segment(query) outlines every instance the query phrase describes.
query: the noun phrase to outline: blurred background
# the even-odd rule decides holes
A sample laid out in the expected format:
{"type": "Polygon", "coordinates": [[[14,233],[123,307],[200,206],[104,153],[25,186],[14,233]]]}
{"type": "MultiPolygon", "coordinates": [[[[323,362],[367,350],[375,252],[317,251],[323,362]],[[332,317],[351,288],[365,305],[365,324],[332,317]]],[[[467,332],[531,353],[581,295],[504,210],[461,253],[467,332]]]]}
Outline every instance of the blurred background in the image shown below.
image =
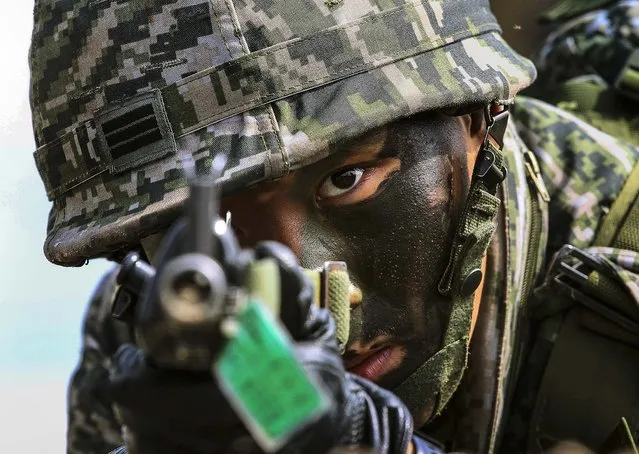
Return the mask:
{"type": "Polygon", "coordinates": [[[50,206],[34,165],[32,154],[35,148],[31,126],[28,92],[29,77],[27,56],[32,26],[33,0],[3,3],[3,12],[0,16],[0,46],[3,63],[0,72],[0,364],[0,451],[11,450],[22,454],[41,453],[64,453],[66,425],[65,405],[67,380],[79,356],[82,316],[89,296],[100,275],[109,267],[107,261],[97,261],[78,269],[67,269],[48,264],[42,252],[47,216],[50,206]]]}

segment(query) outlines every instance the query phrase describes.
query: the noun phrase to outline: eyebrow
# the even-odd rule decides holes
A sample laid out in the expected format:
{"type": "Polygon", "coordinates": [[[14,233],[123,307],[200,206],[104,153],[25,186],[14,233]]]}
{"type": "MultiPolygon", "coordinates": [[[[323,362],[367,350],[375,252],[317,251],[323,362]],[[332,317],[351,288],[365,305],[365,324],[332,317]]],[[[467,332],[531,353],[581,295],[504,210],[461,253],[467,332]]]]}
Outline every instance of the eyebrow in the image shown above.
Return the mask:
{"type": "MultiPolygon", "coordinates": [[[[397,152],[389,152],[386,148],[388,135],[386,126],[371,131],[359,137],[334,146],[333,151],[326,157],[311,166],[306,167],[306,171],[317,172],[324,172],[338,166],[344,166],[354,165],[365,160],[374,160],[398,156],[397,152]]],[[[304,171],[304,168],[298,170],[304,171]]]]}
{"type": "Polygon", "coordinates": [[[341,148],[336,154],[346,153],[350,155],[354,155],[365,154],[377,157],[383,152],[387,145],[388,133],[389,132],[387,128],[381,128],[376,130],[371,131],[364,135],[358,138],[353,140],[341,148]]]}
{"type": "MultiPolygon", "coordinates": [[[[377,152],[376,157],[380,159],[398,157],[402,154],[402,150],[396,146],[397,142],[392,140],[387,140],[391,137],[389,136],[379,151],[377,152]]],[[[392,131],[389,133],[392,134],[392,131]]]]}

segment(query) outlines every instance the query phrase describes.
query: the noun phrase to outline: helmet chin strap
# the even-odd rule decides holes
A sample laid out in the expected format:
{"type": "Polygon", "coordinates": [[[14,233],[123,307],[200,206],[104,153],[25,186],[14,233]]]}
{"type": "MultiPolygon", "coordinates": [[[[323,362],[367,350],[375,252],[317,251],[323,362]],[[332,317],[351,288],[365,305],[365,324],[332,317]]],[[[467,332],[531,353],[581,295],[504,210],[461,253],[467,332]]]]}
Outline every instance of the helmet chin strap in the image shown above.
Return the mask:
{"type": "Polygon", "coordinates": [[[487,106],[485,112],[487,123],[487,131],[475,164],[470,188],[454,238],[448,264],[438,286],[440,294],[451,297],[451,311],[441,348],[394,390],[414,414],[430,401],[437,399],[430,419],[441,413],[460,383],[467,364],[473,308],[473,296],[482,281],[482,261],[495,229],[495,220],[501,201],[496,195],[498,187],[507,175],[503,157],[503,142],[509,115],[506,108],[493,115],[492,108],[501,106],[487,106]]]}

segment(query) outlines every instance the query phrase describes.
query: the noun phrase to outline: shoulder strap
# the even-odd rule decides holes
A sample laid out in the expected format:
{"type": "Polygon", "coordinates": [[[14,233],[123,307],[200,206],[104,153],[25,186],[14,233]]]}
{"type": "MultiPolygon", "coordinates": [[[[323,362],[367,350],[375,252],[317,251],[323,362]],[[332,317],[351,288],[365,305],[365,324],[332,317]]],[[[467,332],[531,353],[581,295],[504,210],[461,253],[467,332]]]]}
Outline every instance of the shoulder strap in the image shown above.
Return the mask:
{"type": "MultiPolygon", "coordinates": [[[[635,113],[639,106],[639,83],[634,89],[636,93],[634,98],[629,96],[632,92],[629,88],[625,88],[623,92],[619,89],[605,83],[596,76],[584,76],[566,81],[544,96],[548,101],[569,112],[606,133],[614,137],[639,146],[639,122],[635,113]],[[620,96],[622,93],[627,96],[620,96]]],[[[629,74],[630,70],[623,73],[629,74]]]]}
{"type": "Polygon", "coordinates": [[[609,246],[639,252],[639,164],[636,164],[625,185],[616,201],[612,205],[609,212],[604,218],[597,235],[595,239],[595,245],[604,246],[609,246]]]}

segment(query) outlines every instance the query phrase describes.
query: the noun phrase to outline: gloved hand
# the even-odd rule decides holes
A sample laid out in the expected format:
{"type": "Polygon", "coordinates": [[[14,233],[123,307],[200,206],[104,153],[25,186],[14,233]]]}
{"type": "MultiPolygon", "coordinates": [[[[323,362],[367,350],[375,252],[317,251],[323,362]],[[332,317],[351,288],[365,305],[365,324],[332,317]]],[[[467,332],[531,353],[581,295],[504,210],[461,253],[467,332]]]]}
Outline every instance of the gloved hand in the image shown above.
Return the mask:
{"type": "MultiPolygon", "coordinates": [[[[359,377],[347,373],[344,369],[334,335],[334,324],[329,312],[312,305],[312,286],[299,267],[293,254],[281,244],[268,242],[258,245],[254,252],[256,258],[273,257],[280,266],[282,301],[281,318],[295,341],[295,349],[300,362],[324,387],[331,402],[330,409],[326,415],[296,435],[280,452],[285,453],[301,452],[326,453],[335,447],[357,445],[372,448],[379,453],[403,454],[407,452],[413,432],[412,418],[403,403],[391,393],[359,377]]],[[[135,346],[127,345],[120,348],[113,359],[113,370],[110,379],[110,390],[124,425],[124,438],[129,454],[176,454],[255,453],[261,452],[218,388],[211,374],[164,370],[154,367],[135,346]]]]}

